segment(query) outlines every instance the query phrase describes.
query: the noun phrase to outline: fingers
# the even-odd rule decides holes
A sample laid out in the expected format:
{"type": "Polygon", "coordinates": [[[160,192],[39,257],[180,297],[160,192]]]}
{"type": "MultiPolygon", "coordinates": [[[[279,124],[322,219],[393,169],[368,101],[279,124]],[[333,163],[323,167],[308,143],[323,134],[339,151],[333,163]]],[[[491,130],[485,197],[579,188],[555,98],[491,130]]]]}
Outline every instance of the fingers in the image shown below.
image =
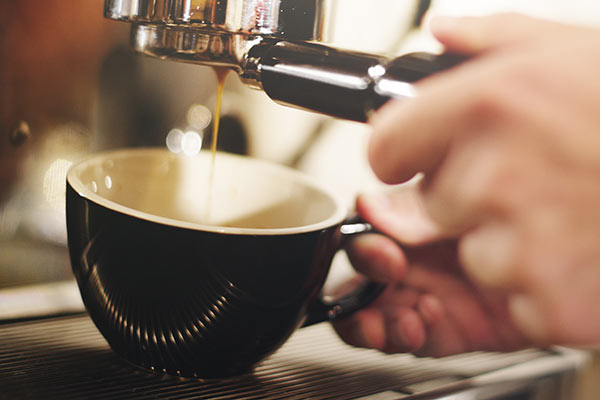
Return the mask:
{"type": "Polygon", "coordinates": [[[353,266],[357,271],[363,274],[372,280],[382,282],[400,282],[404,276],[406,269],[406,260],[402,251],[395,242],[385,236],[374,234],[367,234],[352,239],[346,247],[346,251],[353,266]]]}
{"type": "Polygon", "coordinates": [[[506,88],[497,88],[494,81],[490,81],[489,77],[498,75],[496,69],[502,68],[505,61],[482,59],[467,62],[451,70],[431,76],[418,84],[419,96],[407,101],[390,101],[377,112],[370,121],[373,131],[368,150],[369,162],[376,175],[386,183],[401,183],[407,181],[420,172],[428,173],[434,170],[443,160],[454,140],[479,129],[487,122],[487,118],[495,116],[493,112],[499,96],[502,100],[503,90],[512,100],[512,93],[508,93],[506,88]]]}
{"type": "Polygon", "coordinates": [[[423,346],[426,336],[423,320],[415,309],[408,305],[413,302],[412,294],[403,297],[409,304],[398,304],[398,298],[394,303],[379,307],[372,307],[359,311],[351,316],[333,323],[337,333],[345,342],[354,346],[377,349],[389,353],[402,353],[415,351],[423,346]]]}
{"type": "Polygon", "coordinates": [[[547,315],[543,307],[530,296],[522,295],[515,295],[510,298],[509,306],[511,314],[515,322],[529,339],[534,341],[540,345],[546,344],[550,342],[548,333],[550,330],[548,326],[548,322],[544,315],[547,315]]]}
{"type": "MultiPolygon", "coordinates": [[[[355,346],[376,349],[389,353],[401,353],[408,352],[423,356],[441,357],[469,351],[486,350],[491,351],[502,350],[507,351],[521,347],[525,342],[507,316],[506,297],[499,297],[489,304],[490,296],[485,300],[480,296],[478,291],[467,282],[452,276],[445,271],[416,266],[407,275],[402,284],[391,285],[369,308],[360,311],[345,319],[334,322],[334,326],[341,338],[348,343],[355,346]]],[[[524,310],[523,315],[530,315],[529,311],[517,303],[518,310],[524,310]]]]}
{"type": "Polygon", "coordinates": [[[388,194],[364,194],[357,197],[356,208],[360,215],[368,221],[377,229],[404,245],[416,245],[432,241],[439,238],[441,234],[439,226],[432,221],[426,213],[419,191],[415,184],[388,194]]]}
{"type": "Polygon", "coordinates": [[[422,319],[418,312],[411,308],[407,307],[399,307],[389,310],[386,314],[386,340],[385,345],[382,350],[391,354],[395,353],[414,352],[421,348],[425,342],[426,338],[426,334],[424,324],[422,319]]]}
{"type": "Polygon", "coordinates": [[[385,233],[388,237],[376,234],[361,235],[350,239],[346,247],[347,253],[355,269],[373,280],[387,282],[399,282],[405,274],[407,261],[403,250],[399,245],[418,245],[438,239],[440,235],[438,226],[430,220],[426,214],[417,189],[411,185],[388,194],[380,194],[362,195],[357,198],[357,210],[361,216],[381,232],[385,233]]]}
{"type": "Polygon", "coordinates": [[[420,298],[419,308],[422,315],[427,316],[433,314],[444,318],[426,318],[429,333],[428,342],[447,341],[436,333],[448,331],[447,335],[455,335],[461,338],[454,347],[446,343],[440,343],[438,350],[451,348],[455,350],[459,348],[472,350],[491,349],[498,347],[498,337],[494,329],[490,309],[479,295],[478,290],[468,281],[460,277],[447,273],[443,267],[437,268],[417,267],[410,270],[405,280],[406,285],[420,290],[425,294],[420,298]],[[443,307],[440,300],[443,299],[443,307]]]}
{"type": "Polygon", "coordinates": [[[418,306],[420,314],[423,318],[426,327],[427,337],[423,346],[416,351],[416,355],[423,356],[441,357],[461,353],[469,350],[464,337],[447,313],[442,303],[436,296],[430,295],[423,295],[418,306]]]}
{"type": "Polygon", "coordinates": [[[500,217],[506,214],[512,209],[527,190],[524,177],[534,158],[523,139],[511,137],[516,130],[508,133],[488,130],[457,141],[455,147],[448,152],[443,164],[434,175],[430,176],[423,188],[423,204],[427,213],[444,231],[460,233],[472,228],[482,221],[492,216],[500,217]]]}
{"type": "Polygon", "coordinates": [[[409,101],[390,101],[378,111],[370,121],[373,129],[373,134],[369,143],[368,153],[370,165],[377,177],[386,183],[392,184],[406,182],[418,173],[427,171],[440,162],[447,147],[450,135],[440,133],[439,126],[433,127],[425,132],[420,128],[435,123],[436,116],[427,111],[431,105],[438,115],[452,113],[448,110],[443,110],[436,107],[449,107],[434,96],[426,96],[422,95],[409,101]]]}
{"type": "Polygon", "coordinates": [[[447,50],[460,53],[475,54],[494,48],[538,38],[542,35],[561,29],[560,25],[537,19],[520,14],[512,13],[506,13],[480,17],[464,17],[460,18],[448,17],[433,17],[430,23],[431,31],[447,50]]]}
{"type": "Polygon", "coordinates": [[[459,258],[464,269],[473,280],[490,287],[503,288],[501,289],[514,288],[519,284],[519,275],[516,266],[518,240],[516,231],[510,225],[494,222],[490,222],[464,235],[459,244],[459,258]]]}
{"type": "Polygon", "coordinates": [[[440,357],[472,350],[462,333],[437,297],[429,294],[424,294],[415,299],[415,304],[408,304],[383,307],[373,307],[360,311],[349,317],[332,323],[338,335],[347,343],[357,347],[376,349],[390,354],[399,353],[412,353],[422,356],[429,356],[440,357]]]}
{"type": "Polygon", "coordinates": [[[386,340],[385,323],[383,314],[378,308],[368,308],[357,312],[351,316],[340,320],[334,321],[333,325],[340,338],[350,345],[358,347],[378,349],[384,349],[386,340]]]}
{"type": "Polygon", "coordinates": [[[516,112],[514,104],[524,94],[518,89],[537,75],[524,72],[522,62],[534,62],[526,57],[539,47],[529,39],[567,29],[564,25],[513,15],[501,15],[489,17],[443,20],[432,23],[441,38],[455,51],[474,52],[489,51],[450,70],[433,75],[417,84],[418,96],[408,101],[390,101],[376,113],[370,121],[374,132],[369,145],[369,160],[375,174],[385,183],[399,183],[407,181],[419,172],[431,173],[441,164],[454,144],[462,138],[504,123],[508,112],[516,112]]]}

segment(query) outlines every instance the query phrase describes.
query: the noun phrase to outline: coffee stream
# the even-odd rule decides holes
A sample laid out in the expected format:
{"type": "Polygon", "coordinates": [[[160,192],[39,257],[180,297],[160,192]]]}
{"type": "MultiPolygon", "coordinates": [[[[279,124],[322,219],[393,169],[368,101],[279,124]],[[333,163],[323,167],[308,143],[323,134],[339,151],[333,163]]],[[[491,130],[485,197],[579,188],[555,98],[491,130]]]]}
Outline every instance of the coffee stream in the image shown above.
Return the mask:
{"type": "Polygon", "coordinates": [[[216,75],[218,84],[215,110],[213,122],[211,152],[211,163],[208,188],[207,197],[207,203],[204,219],[206,223],[210,223],[210,219],[212,204],[215,168],[215,164],[220,118],[222,98],[226,79],[229,69],[222,67],[212,67],[216,75]]]}

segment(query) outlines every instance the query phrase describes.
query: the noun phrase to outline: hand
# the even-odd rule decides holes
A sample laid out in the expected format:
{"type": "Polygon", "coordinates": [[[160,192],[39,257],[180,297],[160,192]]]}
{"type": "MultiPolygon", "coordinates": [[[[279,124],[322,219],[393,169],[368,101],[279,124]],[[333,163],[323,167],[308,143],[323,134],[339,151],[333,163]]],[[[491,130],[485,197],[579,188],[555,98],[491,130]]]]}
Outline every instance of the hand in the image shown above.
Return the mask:
{"type": "Polygon", "coordinates": [[[465,276],[457,263],[455,239],[442,239],[441,232],[427,216],[422,208],[418,191],[412,187],[407,187],[388,196],[360,196],[357,200],[357,208],[360,214],[388,236],[373,234],[356,237],[347,248],[348,254],[356,269],[371,279],[389,283],[388,287],[380,297],[368,307],[343,320],[334,322],[337,332],[348,343],[357,346],[378,349],[389,353],[410,352],[424,356],[442,356],[476,350],[513,350],[523,346],[527,343],[512,323],[508,315],[506,295],[483,290],[465,276]],[[402,250],[390,237],[409,244],[402,250]]]}
{"type": "MultiPolygon", "coordinates": [[[[479,291],[496,292],[505,298],[508,320],[536,344],[592,344],[600,341],[600,312],[597,305],[600,298],[600,131],[600,30],[568,26],[515,15],[502,15],[482,18],[432,20],[432,30],[448,50],[473,54],[471,60],[453,69],[429,78],[417,85],[419,96],[409,102],[390,102],[371,120],[374,131],[370,145],[370,161],[374,171],[386,183],[401,183],[420,171],[424,177],[421,192],[425,211],[444,236],[456,238],[459,265],[479,291]]],[[[407,284],[411,279],[409,262],[407,284]]],[[[362,247],[363,256],[370,251],[362,247]]]]}

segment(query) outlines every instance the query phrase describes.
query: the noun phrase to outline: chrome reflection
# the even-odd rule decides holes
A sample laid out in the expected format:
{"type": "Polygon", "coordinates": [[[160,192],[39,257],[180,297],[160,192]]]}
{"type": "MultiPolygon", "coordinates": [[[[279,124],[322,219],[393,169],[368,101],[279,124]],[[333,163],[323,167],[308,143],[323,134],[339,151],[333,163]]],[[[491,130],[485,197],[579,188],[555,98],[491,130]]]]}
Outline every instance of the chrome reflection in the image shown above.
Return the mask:
{"type": "Polygon", "coordinates": [[[104,183],[106,188],[109,189],[111,189],[113,185],[112,179],[111,176],[107,175],[106,175],[104,179],[104,183]]]}
{"type": "MultiPolygon", "coordinates": [[[[184,286],[170,293],[176,298],[164,297],[164,293],[152,293],[152,288],[144,289],[146,282],[142,274],[137,282],[115,279],[111,271],[114,261],[106,258],[105,254],[116,251],[98,234],[83,250],[80,265],[90,273],[77,273],[83,298],[92,317],[102,334],[110,336],[115,350],[145,368],[172,374],[191,376],[197,374],[194,369],[202,355],[198,350],[206,347],[213,337],[220,334],[221,327],[239,319],[247,302],[244,295],[225,277],[214,271],[202,275],[195,286],[190,286],[187,281],[175,280],[184,286]],[[135,283],[137,288],[129,287],[135,283]]],[[[168,275],[169,269],[166,265],[164,273],[168,275]]],[[[141,266],[130,265],[136,270],[141,266]]],[[[128,267],[120,264],[117,268],[128,267]]]]}

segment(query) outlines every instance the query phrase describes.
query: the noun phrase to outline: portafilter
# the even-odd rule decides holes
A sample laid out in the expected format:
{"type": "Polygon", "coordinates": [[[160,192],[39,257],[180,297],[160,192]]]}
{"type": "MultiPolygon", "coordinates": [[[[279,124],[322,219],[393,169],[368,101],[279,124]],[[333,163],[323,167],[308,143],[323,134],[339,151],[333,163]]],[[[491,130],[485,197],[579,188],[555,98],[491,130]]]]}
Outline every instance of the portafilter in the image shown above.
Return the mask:
{"type": "MultiPolygon", "coordinates": [[[[364,122],[372,112],[392,98],[406,98],[415,96],[413,83],[433,73],[450,67],[461,61],[459,57],[447,54],[411,53],[392,60],[385,57],[333,48],[322,44],[325,29],[324,22],[330,7],[328,0],[105,0],[104,16],[108,18],[132,23],[131,40],[133,48],[141,53],[165,59],[229,68],[237,72],[243,82],[251,87],[262,90],[271,98],[280,103],[341,118],[364,122]]],[[[364,1],[364,7],[373,7],[372,3],[364,1]]]]}

